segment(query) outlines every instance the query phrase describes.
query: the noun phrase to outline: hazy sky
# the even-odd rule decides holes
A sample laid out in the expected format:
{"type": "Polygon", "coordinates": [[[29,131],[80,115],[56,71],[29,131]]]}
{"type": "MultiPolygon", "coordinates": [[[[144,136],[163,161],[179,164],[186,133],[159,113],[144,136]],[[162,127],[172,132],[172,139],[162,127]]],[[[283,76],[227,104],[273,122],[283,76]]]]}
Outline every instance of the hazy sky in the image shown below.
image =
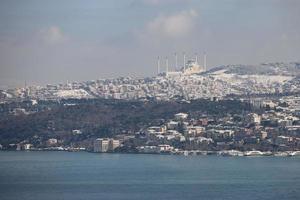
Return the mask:
{"type": "Polygon", "coordinates": [[[171,65],[176,51],[180,56],[184,50],[191,56],[196,53],[201,54],[206,51],[208,55],[208,66],[214,66],[228,64],[254,64],[263,62],[290,61],[300,61],[300,0],[294,0],[0,0],[0,86],[22,86],[26,80],[28,84],[36,84],[57,83],[78,80],[78,81],[121,76],[153,76],[156,71],[156,56],[169,56],[171,65]]]}

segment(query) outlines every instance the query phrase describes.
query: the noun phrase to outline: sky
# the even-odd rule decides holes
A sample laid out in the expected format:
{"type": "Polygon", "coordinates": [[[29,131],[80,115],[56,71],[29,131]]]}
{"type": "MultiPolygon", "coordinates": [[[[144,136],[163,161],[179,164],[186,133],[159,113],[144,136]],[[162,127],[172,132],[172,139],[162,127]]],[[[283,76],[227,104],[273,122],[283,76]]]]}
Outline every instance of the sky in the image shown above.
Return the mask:
{"type": "Polygon", "coordinates": [[[156,65],[158,56],[169,58],[170,68],[174,68],[174,53],[178,54],[179,63],[182,64],[182,55],[184,51],[191,58],[198,54],[200,64],[203,60],[203,53],[207,52],[207,63],[208,67],[231,64],[257,64],[265,62],[292,62],[300,60],[300,0],[294,0],[42,0],[0,0],[0,87],[19,87],[25,84],[38,85],[44,85],[48,83],[63,83],[74,81],[94,80],[101,78],[111,78],[123,76],[142,77],[155,75],[157,69],[156,65]]]}

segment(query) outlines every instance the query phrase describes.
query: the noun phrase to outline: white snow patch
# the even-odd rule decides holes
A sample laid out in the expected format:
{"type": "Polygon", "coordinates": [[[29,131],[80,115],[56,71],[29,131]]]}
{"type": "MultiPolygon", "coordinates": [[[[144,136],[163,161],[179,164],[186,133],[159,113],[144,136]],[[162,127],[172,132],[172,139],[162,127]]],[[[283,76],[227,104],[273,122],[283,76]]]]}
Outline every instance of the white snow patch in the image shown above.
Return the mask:
{"type": "Polygon", "coordinates": [[[74,89],[72,90],[60,90],[54,94],[57,95],[55,96],[62,98],[79,98],[77,99],[83,98],[87,98],[91,96],[83,89],[74,89]]]}

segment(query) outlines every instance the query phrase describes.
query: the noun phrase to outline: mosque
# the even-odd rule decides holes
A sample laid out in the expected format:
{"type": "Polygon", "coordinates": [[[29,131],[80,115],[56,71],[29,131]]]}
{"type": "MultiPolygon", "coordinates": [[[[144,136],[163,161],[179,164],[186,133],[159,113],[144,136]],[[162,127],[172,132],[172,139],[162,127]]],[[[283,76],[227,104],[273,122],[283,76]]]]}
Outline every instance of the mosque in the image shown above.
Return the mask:
{"type": "Polygon", "coordinates": [[[165,70],[163,71],[161,71],[161,61],[160,57],[158,57],[157,64],[157,74],[160,76],[172,77],[175,76],[182,76],[196,74],[201,73],[206,71],[206,54],[204,54],[203,62],[203,66],[198,63],[198,57],[196,54],[194,59],[188,59],[186,62],[186,56],[187,55],[183,54],[183,66],[180,68],[178,68],[178,61],[177,54],[175,54],[175,69],[173,70],[169,70],[169,61],[167,56],[165,59],[165,70]]]}

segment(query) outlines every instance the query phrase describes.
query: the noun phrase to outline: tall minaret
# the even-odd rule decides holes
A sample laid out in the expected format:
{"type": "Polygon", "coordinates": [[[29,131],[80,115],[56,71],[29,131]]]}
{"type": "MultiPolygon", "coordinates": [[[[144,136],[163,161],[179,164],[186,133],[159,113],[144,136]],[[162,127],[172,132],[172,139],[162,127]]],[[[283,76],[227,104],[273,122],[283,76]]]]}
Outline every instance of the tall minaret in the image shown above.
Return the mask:
{"type": "Polygon", "coordinates": [[[185,72],[186,60],[186,56],[184,51],[183,54],[183,64],[184,70],[185,72]]]}
{"type": "Polygon", "coordinates": [[[195,55],[195,63],[198,64],[198,56],[196,52],[195,55]]]}
{"type": "Polygon", "coordinates": [[[203,62],[204,67],[204,71],[208,70],[207,69],[206,62],[206,58],[207,56],[205,51],[204,54],[204,64],[203,62]]]}
{"type": "Polygon", "coordinates": [[[157,73],[159,76],[160,72],[160,57],[158,55],[157,64],[157,73]]]}
{"type": "Polygon", "coordinates": [[[168,57],[166,57],[166,75],[168,75],[168,67],[169,69],[168,62],[168,57]]]}
{"type": "Polygon", "coordinates": [[[177,53],[175,53],[175,67],[177,71],[178,65],[178,60],[177,53]]]}

